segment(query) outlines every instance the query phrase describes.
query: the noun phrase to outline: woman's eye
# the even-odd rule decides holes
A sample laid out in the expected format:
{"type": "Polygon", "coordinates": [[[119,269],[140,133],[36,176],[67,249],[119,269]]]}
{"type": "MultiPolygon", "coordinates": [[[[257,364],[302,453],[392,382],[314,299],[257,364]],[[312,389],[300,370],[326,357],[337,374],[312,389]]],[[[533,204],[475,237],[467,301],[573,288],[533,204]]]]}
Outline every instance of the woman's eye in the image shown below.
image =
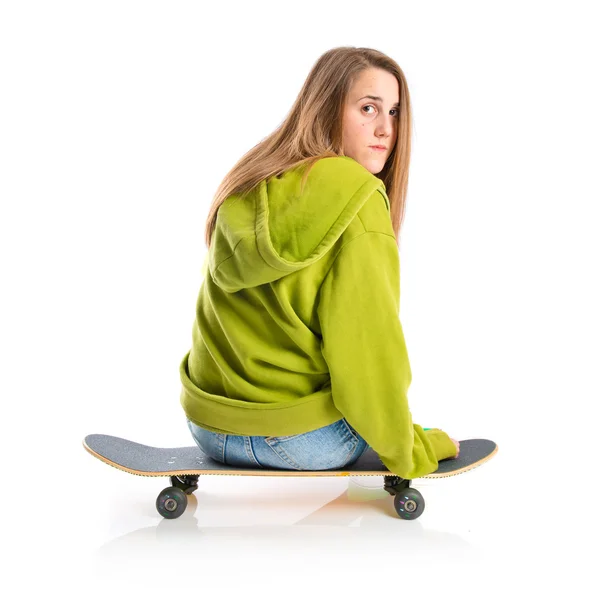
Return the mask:
{"type": "MultiPolygon", "coordinates": [[[[372,105],[367,105],[363,107],[363,110],[367,108],[376,108],[372,105]]],[[[398,110],[400,109],[391,109],[395,112],[395,116],[398,116],[398,110]]]]}

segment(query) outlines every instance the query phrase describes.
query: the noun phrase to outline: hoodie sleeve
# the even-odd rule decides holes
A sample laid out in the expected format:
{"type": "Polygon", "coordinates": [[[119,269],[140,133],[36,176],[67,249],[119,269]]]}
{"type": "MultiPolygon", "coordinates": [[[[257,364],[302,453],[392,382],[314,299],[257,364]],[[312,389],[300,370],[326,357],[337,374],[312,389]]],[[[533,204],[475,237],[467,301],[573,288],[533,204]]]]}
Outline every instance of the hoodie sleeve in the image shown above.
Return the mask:
{"type": "Polygon", "coordinates": [[[377,453],[385,466],[392,472],[405,479],[413,479],[434,472],[438,466],[438,461],[456,455],[456,448],[448,435],[440,429],[425,430],[419,425],[413,424],[407,397],[412,375],[399,314],[400,286],[400,270],[398,249],[394,237],[386,233],[366,231],[343,246],[322,283],[317,310],[322,336],[322,352],[329,367],[334,404],[346,419],[377,453]]]}

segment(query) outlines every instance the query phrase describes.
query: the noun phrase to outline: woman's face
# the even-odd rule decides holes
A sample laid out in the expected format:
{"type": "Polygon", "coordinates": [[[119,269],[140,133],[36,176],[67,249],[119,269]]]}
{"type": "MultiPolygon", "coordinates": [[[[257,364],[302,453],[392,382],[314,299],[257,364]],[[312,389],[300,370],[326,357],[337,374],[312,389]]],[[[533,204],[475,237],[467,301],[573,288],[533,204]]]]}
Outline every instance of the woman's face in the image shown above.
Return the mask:
{"type": "Polygon", "coordinates": [[[352,158],[361,164],[372,174],[378,174],[383,168],[396,143],[399,113],[399,86],[396,77],[387,71],[377,68],[364,69],[348,93],[343,116],[343,154],[352,158]],[[378,150],[371,147],[375,145],[385,146],[385,150],[378,150]],[[374,96],[380,99],[373,99],[365,96],[374,96]]]}

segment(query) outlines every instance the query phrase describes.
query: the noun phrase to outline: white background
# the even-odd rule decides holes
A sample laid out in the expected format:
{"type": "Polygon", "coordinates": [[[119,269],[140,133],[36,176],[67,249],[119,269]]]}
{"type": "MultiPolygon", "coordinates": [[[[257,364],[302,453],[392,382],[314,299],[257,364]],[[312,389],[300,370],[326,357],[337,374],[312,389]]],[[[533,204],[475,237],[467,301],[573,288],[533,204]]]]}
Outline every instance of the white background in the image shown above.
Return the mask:
{"type": "MultiPolygon", "coordinates": [[[[121,1],[25,2],[2,2],[0,13],[1,369],[4,547],[5,586],[67,597],[121,597],[128,590],[146,598],[172,593],[224,597],[395,594],[473,598],[501,597],[527,590],[576,593],[588,580],[598,530],[595,504],[599,345],[599,48],[597,2],[376,2],[228,3],[121,1]],[[401,315],[413,371],[410,401],[415,423],[441,428],[457,439],[484,437],[498,441],[500,452],[489,464],[457,478],[416,482],[429,503],[420,520],[409,523],[394,517],[390,498],[373,478],[204,478],[187,514],[175,521],[162,520],[152,504],[168,480],[133,477],[95,461],[80,444],[88,433],[106,433],[160,446],[192,445],[179,402],[179,363],[188,349],[205,253],[204,227],[210,202],[221,179],[238,158],[282,122],[316,59],[327,49],[344,45],[373,47],[394,57],[407,77],[415,118],[407,213],[401,241],[401,315]]],[[[599,588],[594,584],[578,597],[592,597],[599,588]]]]}

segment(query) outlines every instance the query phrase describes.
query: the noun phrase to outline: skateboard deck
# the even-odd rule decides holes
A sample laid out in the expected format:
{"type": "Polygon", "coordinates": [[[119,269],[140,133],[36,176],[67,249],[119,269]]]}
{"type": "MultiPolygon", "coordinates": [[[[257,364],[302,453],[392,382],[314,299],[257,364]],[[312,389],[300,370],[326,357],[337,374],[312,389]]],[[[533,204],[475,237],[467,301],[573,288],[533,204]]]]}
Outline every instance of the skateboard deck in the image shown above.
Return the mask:
{"type": "MultiPolygon", "coordinates": [[[[383,476],[385,490],[395,496],[394,503],[399,516],[406,519],[415,519],[423,512],[424,501],[419,492],[409,487],[410,482],[389,471],[371,447],[353,465],[338,469],[313,471],[305,470],[241,467],[222,464],[209,457],[197,446],[166,448],[152,447],[118,437],[101,434],[91,434],[85,437],[83,444],[87,451],[100,460],[116,468],[135,475],[152,477],[167,476],[171,478],[172,487],[166,488],[157,499],[157,511],[166,518],[177,518],[184,511],[187,504],[186,495],[198,489],[197,483],[199,475],[276,476],[308,477],[323,476],[383,476]]],[[[454,476],[475,468],[491,459],[497,452],[498,448],[495,442],[485,439],[460,440],[460,453],[458,458],[441,460],[438,464],[438,470],[421,478],[440,478],[454,476]]]]}
{"type": "MultiPolygon", "coordinates": [[[[372,476],[393,475],[383,464],[374,450],[370,448],[351,466],[333,470],[305,471],[291,469],[287,470],[229,466],[216,461],[208,456],[197,446],[173,448],[161,448],[149,446],[114,436],[99,434],[90,434],[84,440],[85,449],[99,459],[119,469],[136,475],[149,476],[202,475],[289,476],[341,476],[358,475],[372,476]]],[[[497,451],[497,446],[493,441],[481,439],[460,440],[460,453],[458,459],[448,459],[440,461],[437,471],[422,477],[429,478],[450,477],[474,468],[490,459],[497,451]]]]}

